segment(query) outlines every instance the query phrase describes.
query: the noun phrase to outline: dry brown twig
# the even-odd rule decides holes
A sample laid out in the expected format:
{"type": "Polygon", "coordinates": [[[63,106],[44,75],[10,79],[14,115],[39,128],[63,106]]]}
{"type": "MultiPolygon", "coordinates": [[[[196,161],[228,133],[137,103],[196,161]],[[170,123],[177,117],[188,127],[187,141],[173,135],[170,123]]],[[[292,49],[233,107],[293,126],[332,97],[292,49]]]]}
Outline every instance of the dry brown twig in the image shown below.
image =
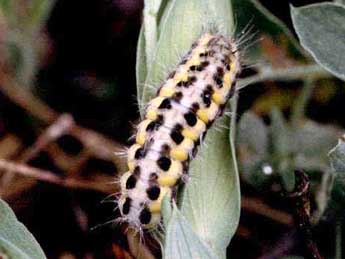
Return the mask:
{"type": "Polygon", "coordinates": [[[321,259],[323,258],[320,254],[317,246],[313,239],[311,223],[310,222],[310,184],[308,175],[302,171],[295,170],[295,177],[296,181],[294,190],[286,195],[290,200],[292,208],[293,208],[295,225],[297,230],[304,242],[306,247],[305,252],[305,258],[316,259],[321,259]]]}
{"type": "MultiPolygon", "coordinates": [[[[83,144],[85,151],[77,162],[80,168],[82,163],[92,156],[98,158],[114,162],[118,172],[124,172],[126,169],[126,164],[123,158],[114,156],[116,152],[123,151],[124,147],[116,142],[105,137],[98,133],[80,126],[76,125],[71,115],[65,114],[60,115],[53,110],[37,98],[28,90],[29,88],[20,85],[6,73],[0,70],[0,90],[12,101],[38,119],[50,126],[39,136],[36,142],[19,156],[18,162],[23,163],[27,162],[61,136],[68,133],[78,139],[83,144]]],[[[13,173],[6,174],[2,177],[1,188],[3,189],[10,184],[13,178],[13,173]]],[[[25,183],[28,188],[34,184],[34,181],[26,181],[25,183]]]]}
{"type": "MultiPolygon", "coordinates": [[[[109,160],[114,160],[117,166],[119,171],[125,170],[126,167],[123,159],[115,157],[114,153],[119,152],[124,150],[124,146],[94,131],[82,127],[75,124],[71,116],[65,114],[61,116],[27,90],[28,88],[20,85],[7,74],[0,70],[0,90],[12,101],[38,119],[48,125],[53,124],[52,128],[48,128],[48,133],[46,132],[45,136],[51,136],[51,133],[57,134],[55,131],[57,127],[67,126],[66,127],[70,126],[69,133],[80,140],[86,148],[90,150],[92,154],[96,157],[109,160]],[[68,123],[74,124],[69,126],[68,123]]],[[[40,143],[48,142],[48,140],[42,140],[43,136],[37,140],[41,142],[36,144],[38,147],[40,143]]]]}
{"type": "Polygon", "coordinates": [[[241,208],[250,212],[253,212],[257,214],[262,215],[275,221],[285,225],[292,225],[293,223],[293,218],[289,213],[278,210],[271,207],[265,203],[260,199],[256,198],[244,197],[242,197],[241,202],[241,208]]]}
{"type": "Polygon", "coordinates": [[[33,146],[27,149],[26,152],[23,152],[19,160],[21,162],[26,162],[32,159],[33,158],[42,150],[52,142],[57,140],[60,137],[68,132],[75,124],[75,123],[71,115],[67,114],[62,114],[62,115],[58,117],[56,121],[40,134],[33,146]]]}
{"type": "Polygon", "coordinates": [[[104,176],[103,178],[96,181],[91,181],[79,179],[68,177],[64,178],[56,175],[49,171],[31,167],[27,165],[14,162],[7,161],[3,159],[0,159],[0,169],[13,174],[19,174],[23,176],[33,178],[37,180],[43,181],[62,186],[67,188],[80,189],[84,189],[93,190],[106,193],[113,193],[117,191],[117,187],[112,184],[113,178],[104,176]]]}

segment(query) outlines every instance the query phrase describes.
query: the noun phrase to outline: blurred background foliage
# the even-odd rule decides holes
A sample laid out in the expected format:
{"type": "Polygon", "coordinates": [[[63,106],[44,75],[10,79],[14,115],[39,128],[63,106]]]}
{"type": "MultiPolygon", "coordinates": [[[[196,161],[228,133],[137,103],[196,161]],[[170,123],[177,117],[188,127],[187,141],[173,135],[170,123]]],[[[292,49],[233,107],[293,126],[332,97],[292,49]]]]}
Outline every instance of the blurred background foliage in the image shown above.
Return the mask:
{"type": "MultiPolygon", "coordinates": [[[[129,258],[138,253],[144,258],[160,257],[159,245],[149,238],[144,245],[138,245],[138,237],[122,227],[104,223],[114,219],[118,214],[111,199],[105,198],[117,188],[110,184],[125,168],[123,159],[118,155],[133,133],[133,127],[139,119],[136,84],[142,80],[136,69],[136,53],[144,3],[139,0],[53,0],[0,0],[0,197],[9,203],[17,216],[35,237],[48,258],[129,258]]],[[[316,242],[325,258],[342,258],[345,186],[344,173],[344,141],[338,139],[344,134],[345,120],[341,108],[345,100],[344,82],[324,70],[313,59],[317,53],[300,30],[297,34],[306,50],[301,45],[294,33],[289,5],[302,6],[318,2],[310,0],[297,1],[233,0],[232,4],[238,37],[245,33],[243,46],[245,66],[239,81],[238,122],[236,144],[240,169],[242,200],[241,217],[239,227],[227,252],[228,258],[282,258],[286,256],[301,255],[303,249],[292,222],[291,209],[282,192],[286,189],[291,190],[294,184],[293,169],[302,168],[309,174],[311,181],[312,224],[316,242]]],[[[156,18],[161,21],[162,10],[169,5],[169,1],[163,1],[156,18]]],[[[344,45],[341,35],[333,44],[344,45]]]]}

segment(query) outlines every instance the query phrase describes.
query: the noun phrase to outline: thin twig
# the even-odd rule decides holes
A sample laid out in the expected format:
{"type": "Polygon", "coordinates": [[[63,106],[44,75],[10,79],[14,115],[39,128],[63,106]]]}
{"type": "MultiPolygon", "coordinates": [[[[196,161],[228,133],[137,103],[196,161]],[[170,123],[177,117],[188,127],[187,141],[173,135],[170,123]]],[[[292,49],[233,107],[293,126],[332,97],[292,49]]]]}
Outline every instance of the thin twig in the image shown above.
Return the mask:
{"type": "Polygon", "coordinates": [[[246,197],[242,197],[241,201],[241,205],[242,209],[247,210],[245,211],[253,212],[257,214],[262,215],[275,221],[285,225],[292,225],[293,221],[293,219],[291,215],[287,213],[273,208],[264,203],[261,199],[255,198],[246,197]]]}
{"type": "Polygon", "coordinates": [[[21,155],[20,162],[26,162],[30,160],[34,157],[42,150],[48,145],[52,142],[57,140],[60,137],[70,130],[74,125],[75,124],[73,119],[71,115],[67,114],[61,114],[63,115],[59,116],[57,120],[52,124],[39,136],[34,144],[31,148],[29,148],[21,155]]]}
{"type": "MultiPolygon", "coordinates": [[[[19,106],[46,124],[50,125],[59,118],[59,114],[33,95],[29,90],[28,92],[29,87],[20,85],[6,73],[0,70],[0,90],[11,100],[19,106]]],[[[69,133],[79,139],[84,145],[87,148],[91,151],[94,156],[100,158],[108,160],[113,160],[116,164],[118,171],[123,172],[126,170],[126,165],[124,159],[120,157],[116,157],[113,153],[124,151],[124,146],[98,133],[74,124],[69,133]]]]}
{"type": "Polygon", "coordinates": [[[343,250],[342,241],[342,223],[341,219],[337,218],[336,223],[336,230],[335,228],[336,233],[335,252],[335,259],[341,259],[342,257],[342,248],[343,250]]]}
{"type": "Polygon", "coordinates": [[[86,148],[90,150],[94,156],[102,159],[114,161],[118,171],[122,173],[127,170],[126,159],[123,157],[117,156],[114,154],[122,152],[126,149],[124,146],[94,131],[76,125],[71,129],[70,134],[80,140],[86,148]]]}
{"type": "Polygon", "coordinates": [[[332,75],[324,70],[318,65],[314,64],[312,65],[303,65],[286,68],[280,68],[276,69],[266,68],[260,70],[259,73],[253,76],[242,79],[238,81],[236,88],[238,91],[242,89],[247,86],[257,83],[265,81],[290,81],[299,80],[303,79],[308,76],[315,79],[320,78],[331,77],[332,75]]]}
{"type": "Polygon", "coordinates": [[[7,133],[7,134],[1,137],[0,146],[0,157],[3,158],[10,158],[17,155],[23,147],[23,144],[20,138],[13,134],[9,133],[7,133]]]}
{"type": "Polygon", "coordinates": [[[298,127],[298,123],[305,115],[305,110],[308,102],[312,94],[315,87],[315,81],[312,77],[308,76],[306,76],[301,92],[297,98],[295,102],[295,106],[294,104],[291,116],[291,122],[294,127],[298,127]]]}
{"type": "Polygon", "coordinates": [[[305,258],[318,259],[322,258],[319,252],[316,244],[313,239],[310,220],[310,201],[309,194],[310,186],[309,177],[304,172],[296,170],[295,173],[295,187],[293,191],[287,194],[290,199],[294,213],[294,221],[298,232],[303,239],[305,243],[305,258]]]}
{"type": "Polygon", "coordinates": [[[102,192],[107,193],[113,193],[117,191],[117,186],[111,183],[114,179],[111,177],[104,177],[95,181],[84,180],[72,178],[64,178],[56,175],[49,171],[36,168],[32,167],[26,165],[4,160],[5,159],[0,159],[0,170],[4,170],[9,172],[22,175],[28,177],[58,185],[68,188],[77,189],[82,189],[93,190],[102,192]]]}
{"type": "Polygon", "coordinates": [[[0,89],[7,97],[13,101],[19,106],[28,111],[34,116],[47,124],[51,124],[58,116],[58,114],[37,98],[34,96],[27,90],[28,88],[25,86],[20,85],[7,74],[0,69],[0,89]]]}

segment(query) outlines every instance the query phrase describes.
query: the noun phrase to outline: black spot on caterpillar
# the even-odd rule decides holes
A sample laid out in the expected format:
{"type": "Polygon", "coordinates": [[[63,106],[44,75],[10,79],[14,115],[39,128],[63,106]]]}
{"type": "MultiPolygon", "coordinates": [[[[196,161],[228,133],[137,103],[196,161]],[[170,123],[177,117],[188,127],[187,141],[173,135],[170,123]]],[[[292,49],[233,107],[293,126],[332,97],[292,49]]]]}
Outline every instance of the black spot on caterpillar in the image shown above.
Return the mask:
{"type": "Polygon", "coordinates": [[[128,149],[128,163],[129,171],[121,177],[121,196],[119,200],[119,206],[123,221],[128,222],[130,226],[140,228],[152,228],[159,224],[161,217],[161,201],[166,194],[175,192],[177,185],[183,174],[187,172],[189,162],[195,155],[199,144],[203,139],[208,129],[217,117],[221,115],[226,103],[234,91],[235,81],[240,69],[239,57],[236,45],[231,39],[219,34],[204,34],[193,44],[191,49],[159,89],[155,98],[150,101],[146,110],[145,118],[138,126],[136,137],[136,143],[128,149]]]}

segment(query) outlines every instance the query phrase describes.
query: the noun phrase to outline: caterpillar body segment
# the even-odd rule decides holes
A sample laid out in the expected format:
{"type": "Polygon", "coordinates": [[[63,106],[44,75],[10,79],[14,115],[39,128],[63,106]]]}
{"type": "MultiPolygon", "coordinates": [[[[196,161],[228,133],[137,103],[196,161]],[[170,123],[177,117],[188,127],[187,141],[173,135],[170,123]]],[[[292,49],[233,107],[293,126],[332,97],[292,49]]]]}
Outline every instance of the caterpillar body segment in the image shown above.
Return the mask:
{"type": "Polygon", "coordinates": [[[204,34],[193,44],[191,49],[176,68],[158,90],[156,96],[149,103],[147,107],[144,120],[137,126],[136,143],[128,149],[128,165],[129,171],[121,177],[121,196],[119,200],[119,206],[123,221],[127,221],[130,226],[138,228],[155,228],[161,219],[161,205],[163,197],[167,194],[173,192],[183,176],[188,170],[189,161],[195,156],[198,146],[203,139],[208,129],[217,117],[221,115],[226,103],[233,93],[236,77],[240,70],[239,57],[235,43],[231,39],[219,34],[204,34]]]}

